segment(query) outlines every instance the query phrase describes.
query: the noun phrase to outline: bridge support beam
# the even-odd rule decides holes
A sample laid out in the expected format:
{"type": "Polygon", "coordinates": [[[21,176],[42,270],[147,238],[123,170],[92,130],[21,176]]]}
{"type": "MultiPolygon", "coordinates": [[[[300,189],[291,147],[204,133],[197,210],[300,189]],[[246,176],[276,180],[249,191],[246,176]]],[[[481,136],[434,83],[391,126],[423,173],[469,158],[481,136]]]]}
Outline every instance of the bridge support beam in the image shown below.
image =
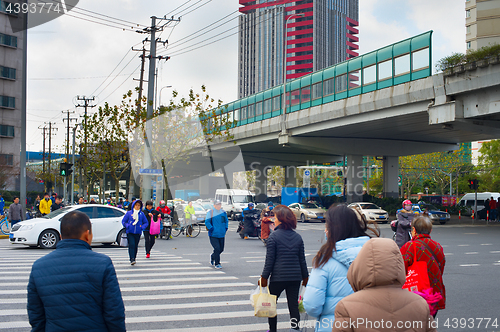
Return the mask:
{"type": "Polygon", "coordinates": [[[363,191],[363,177],[364,173],[363,162],[363,156],[359,155],[347,155],[347,163],[348,163],[345,176],[347,181],[346,186],[346,197],[347,203],[357,202],[362,201],[363,191]]]}
{"type": "Polygon", "coordinates": [[[264,165],[260,163],[252,163],[251,168],[256,171],[255,182],[255,194],[257,201],[261,200],[260,197],[266,196],[266,197],[262,199],[267,199],[267,174],[268,170],[270,167],[266,165],[264,165]]]}
{"type": "Polygon", "coordinates": [[[399,161],[398,157],[390,156],[385,156],[383,162],[383,193],[384,197],[388,197],[397,198],[399,197],[399,187],[398,183],[399,167],[399,161]]]}
{"type": "Polygon", "coordinates": [[[297,187],[297,180],[296,176],[297,168],[294,166],[285,166],[284,169],[284,182],[285,187],[297,187]]]}
{"type": "Polygon", "coordinates": [[[200,196],[203,197],[209,197],[211,196],[210,187],[210,177],[207,175],[203,175],[205,176],[200,176],[198,179],[198,188],[200,192],[200,196]]]}

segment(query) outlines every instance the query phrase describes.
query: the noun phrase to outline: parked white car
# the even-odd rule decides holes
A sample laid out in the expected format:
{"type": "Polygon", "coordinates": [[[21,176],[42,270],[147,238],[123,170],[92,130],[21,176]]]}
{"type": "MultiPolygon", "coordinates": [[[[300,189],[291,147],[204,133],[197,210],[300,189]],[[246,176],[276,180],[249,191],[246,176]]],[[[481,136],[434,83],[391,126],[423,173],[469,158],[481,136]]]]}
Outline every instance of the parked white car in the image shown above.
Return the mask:
{"type": "Polygon", "coordinates": [[[363,214],[367,221],[374,221],[378,222],[387,223],[388,221],[388,213],[376,205],[372,203],[360,202],[356,202],[348,205],[348,207],[352,208],[356,208],[363,214]]]}
{"type": "Polygon", "coordinates": [[[54,249],[61,238],[60,227],[60,220],[66,214],[72,211],[79,211],[86,214],[90,218],[92,225],[93,243],[111,244],[115,242],[119,243],[122,233],[126,231],[121,224],[125,211],[115,207],[94,204],[88,205],[75,205],[62,208],[55,211],[43,217],[28,220],[17,223],[13,226],[9,234],[10,243],[27,245],[31,247],[35,247],[39,246],[45,249],[54,249]]]}

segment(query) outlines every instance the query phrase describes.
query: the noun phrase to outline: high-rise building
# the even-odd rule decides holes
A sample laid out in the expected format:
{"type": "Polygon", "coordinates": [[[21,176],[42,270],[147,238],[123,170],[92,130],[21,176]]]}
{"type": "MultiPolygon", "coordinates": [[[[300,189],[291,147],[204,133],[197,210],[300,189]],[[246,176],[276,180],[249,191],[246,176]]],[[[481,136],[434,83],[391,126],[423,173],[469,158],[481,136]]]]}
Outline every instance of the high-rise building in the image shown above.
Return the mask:
{"type": "MultiPolygon", "coordinates": [[[[465,4],[466,18],[466,49],[477,50],[482,47],[500,43],[500,0],[466,0],[465,4]]],[[[477,166],[479,162],[480,153],[479,151],[483,143],[489,141],[479,141],[475,142],[472,142],[472,163],[477,166]]]]}
{"type": "Polygon", "coordinates": [[[0,185],[7,190],[19,190],[15,185],[15,177],[20,175],[21,128],[22,74],[23,56],[23,38],[25,31],[13,33],[11,24],[18,24],[22,27],[22,23],[23,19],[22,15],[10,14],[7,10],[9,2],[4,1],[0,1],[0,185]]]}
{"type": "Polygon", "coordinates": [[[283,83],[284,71],[284,41],[286,32],[286,80],[294,79],[332,65],[358,55],[358,36],[358,0],[279,0],[275,1],[267,0],[239,0],[241,15],[239,19],[239,84],[238,97],[242,98],[283,83]]]}
{"type": "Polygon", "coordinates": [[[500,0],[466,0],[466,45],[467,49],[472,49],[476,50],[482,47],[494,44],[500,44],[500,0]]]}

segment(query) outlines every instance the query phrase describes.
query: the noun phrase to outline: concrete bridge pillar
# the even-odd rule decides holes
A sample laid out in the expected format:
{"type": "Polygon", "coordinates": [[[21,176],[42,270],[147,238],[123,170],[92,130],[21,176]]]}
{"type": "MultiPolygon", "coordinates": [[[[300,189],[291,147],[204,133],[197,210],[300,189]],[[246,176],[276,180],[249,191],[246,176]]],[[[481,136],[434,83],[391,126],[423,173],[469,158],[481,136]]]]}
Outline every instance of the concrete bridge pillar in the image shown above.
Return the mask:
{"type": "Polygon", "coordinates": [[[285,166],[284,169],[284,183],[285,187],[297,187],[297,179],[296,177],[297,167],[293,166],[285,166]]]}
{"type": "Polygon", "coordinates": [[[388,197],[397,198],[399,197],[399,187],[398,183],[399,167],[399,161],[398,156],[394,157],[385,156],[383,162],[383,193],[384,197],[388,197]]]}
{"type": "Polygon", "coordinates": [[[198,188],[200,192],[200,196],[204,198],[208,197],[213,198],[210,191],[210,179],[208,175],[204,175],[206,176],[200,176],[198,179],[198,183],[199,187],[198,188]]]}
{"type": "Polygon", "coordinates": [[[233,189],[233,171],[230,169],[224,168],[224,173],[226,184],[227,187],[228,185],[228,189],[233,189]]]}
{"type": "Polygon", "coordinates": [[[267,172],[269,168],[269,166],[261,164],[262,163],[254,163],[251,165],[252,169],[256,171],[255,184],[255,195],[257,199],[262,195],[266,195],[267,198],[267,172]]]}
{"type": "Polygon", "coordinates": [[[363,189],[364,182],[363,181],[364,171],[363,160],[363,156],[359,155],[347,155],[347,163],[346,172],[345,176],[347,181],[346,188],[346,197],[347,203],[357,202],[362,201],[363,189]]]}

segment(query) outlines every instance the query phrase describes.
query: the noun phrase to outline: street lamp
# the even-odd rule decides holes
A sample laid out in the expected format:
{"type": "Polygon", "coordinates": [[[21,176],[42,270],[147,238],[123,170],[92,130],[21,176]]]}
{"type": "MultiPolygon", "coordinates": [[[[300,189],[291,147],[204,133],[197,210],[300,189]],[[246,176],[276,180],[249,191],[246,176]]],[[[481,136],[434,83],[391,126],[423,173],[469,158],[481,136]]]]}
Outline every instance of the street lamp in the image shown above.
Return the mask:
{"type": "Polygon", "coordinates": [[[165,86],[160,89],[159,98],[158,97],[159,101],[159,106],[160,106],[162,105],[161,100],[161,94],[163,89],[167,88],[171,88],[173,86],[169,85],[167,86],[165,86]]]}
{"type": "MultiPolygon", "coordinates": [[[[282,133],[285,134],[286,130],[285,126],[286,106],[286,77],[287,51],[287,28],[288,22],[291,18],[296,17],[304,17],[305,15],[301,13],[302,14],[292,14],[286,19],[284,27],[284,33],[285,39],[284,37],[283,66],[283,106],[282,127],[282,133]]],[[[286,15],[286,11],[284,7],[284,16],[286,15]]]]}
{"type": "Polygon", "coordinates": [[[452,194],[452,173],[447,173],[439,169],[433,167],[432,169],[436,170],[440,172],[449,176],[450,178],[450,188],[449,186],[450,192],[450,197],[452,194]]]}

